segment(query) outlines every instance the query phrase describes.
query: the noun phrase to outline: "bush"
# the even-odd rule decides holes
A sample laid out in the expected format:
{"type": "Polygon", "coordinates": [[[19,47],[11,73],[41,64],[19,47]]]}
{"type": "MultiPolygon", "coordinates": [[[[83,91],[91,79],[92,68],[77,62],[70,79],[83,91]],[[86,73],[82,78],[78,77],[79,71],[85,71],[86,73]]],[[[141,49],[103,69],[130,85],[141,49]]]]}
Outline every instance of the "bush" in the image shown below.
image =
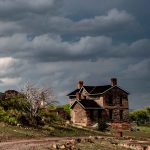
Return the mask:
{"type": "Polygon", "coordinates": [[[66,111],[67,119],[70,120],[71,119],[70,110],[70,104],[66,104],[64,105],[63,106],[65,113],[66,111]]]}
{"type": "Polygon", "coordinates": [[[139,124],[146,124],[150,119],[149,120],[148,110],[144,109],[138,109],[136,110],[135,110],[129,113],[129,117],[130,121],[136,121],[138,125],[139,124]]]}
{"type": "Polygon", "coordinates": [[[45,109],[41,109],[40,111],[39,109],[38,116],[40,119],[41,117],[41,121],[44,125],[47,124],[53,124],[55,122],[62,122],[62,118],[60,118],[56,112],[53,112],[49,110],[45,109]]]}
{"type": "Polygon", "coordinates": [[[101,131],[105,131],[108,127],[108,126],[106,122],[107,121],[103,119],[99,119],[98,122],[98,130],[101,131]]]}
{"type": "Polygon", "coordinates": [[[0,121],[4,121],[4,117],[6,116],[6,112],[4,111],[3,107],[0,107],[0,121]]]}

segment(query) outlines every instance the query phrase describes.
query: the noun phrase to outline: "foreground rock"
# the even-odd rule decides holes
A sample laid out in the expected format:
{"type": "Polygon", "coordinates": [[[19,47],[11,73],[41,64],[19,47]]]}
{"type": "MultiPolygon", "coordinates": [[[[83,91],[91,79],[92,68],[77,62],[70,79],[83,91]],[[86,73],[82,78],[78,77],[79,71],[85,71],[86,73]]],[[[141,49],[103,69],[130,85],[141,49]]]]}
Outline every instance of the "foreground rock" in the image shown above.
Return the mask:
{"type": "Polygon", "coordinates": [[[59,149],[74,150],[79,149],[77,150],[84,149],[93,150],[97,148],[105,148],[105,147],[112,150],[118,150],[123,148],[125,150],[130,149],[128,148],[135,150],[150,150],[150,143],[147,141],[133,141],[132,139],[128,140],[126,138],[116,139],[112,138],[114,137],[103,137],[97,136],[93,137],[92,136],[88,137],[84,137],[72,139],[73,140],[68,140],[58,144],[54,144],[52,145],[52,149],[59,149]]]}

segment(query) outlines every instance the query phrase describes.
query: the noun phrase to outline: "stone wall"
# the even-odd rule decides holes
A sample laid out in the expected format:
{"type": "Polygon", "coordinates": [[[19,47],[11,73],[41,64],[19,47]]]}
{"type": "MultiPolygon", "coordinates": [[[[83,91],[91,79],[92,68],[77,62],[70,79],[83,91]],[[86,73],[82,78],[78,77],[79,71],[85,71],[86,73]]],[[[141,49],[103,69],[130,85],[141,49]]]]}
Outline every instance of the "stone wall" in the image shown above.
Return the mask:
{"type": "Polygon", "coordinates": [[[111,90],[105,93],[104,97],[103,98],[104,104],[103,102],[104,109],[106,109],[107,116],[107,120],[111,122],[127,122],[129,121],[128,116],[128,97],[127,93],[126,93],[118,88],[116,88],[118,87],[114,88],[111,90]],[[109,118],[109,110],[111,109],[113,112],[111,121],[109,118]],[[112,99],[112,104],[109,104],[108,101],[109,97],[113,98],[112,99]],[[120,119],[120,111],[123,111],[123,114],[122,119],[120,119]],[[120,102],[120,97],[122,100],[122,105],[120,102]]]}
{"type": "Polygon", "coordinates": [[[119,123],[125,122],[129,122],[128,111],[128,109],[112,109],[112,119],[109,118],[109,109],[105,109],[103,112],[103,119],[104,117],[107,121],[112,122],[121,122],[119,123]],[[120,110],[123,110],[123,114],[122,119],[120,119],[120,110]]]}
{"type": "Polygon", "coordinates": [[[125,122],[129,122],[129,113],[128,109],[124,109],[123,112],[123,121],[125,122]]]}
{"type": "Polygon", "coordinates": [[[86,126],[87,124],[87,114],[85,110],[77,103],[74,107],[75,108],[71,109],[71,120],[74,124],[83,125],[81,126],[86,126]]]}

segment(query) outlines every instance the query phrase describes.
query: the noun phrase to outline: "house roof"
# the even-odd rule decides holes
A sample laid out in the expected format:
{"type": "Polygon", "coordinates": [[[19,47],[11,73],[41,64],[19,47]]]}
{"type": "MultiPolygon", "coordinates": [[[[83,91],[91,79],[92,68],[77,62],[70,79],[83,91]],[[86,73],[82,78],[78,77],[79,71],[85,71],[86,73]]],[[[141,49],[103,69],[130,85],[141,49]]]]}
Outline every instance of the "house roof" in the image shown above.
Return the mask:
{"type": "Polygon", "coordinates": [[[87,100],[75,100],[75,101],[71,106],[70,108],[72,109],[77,103],[84,109],[102,109],[104,108],[99,105],[93,100],[89,100],[85,99],[87,100]]]}
{"type": "Polygon", "coordinates": [[[114,88],[117,88],[121,90],[127,94],[129,94],[129,92],[116,85],[114,86],[109,86],[111,87],[107,89],[102,92],[98,91],[96,92],[98,93],[94,92],[96,93],[93,92],[88,94],[91,95],[104,94],[106,92],[114,88]]]}
{"type": "Polygon", "coordinates": [[[91,94],[103,93],[105,91],[111,88],[113,86],[109,85],[105,85],[103,86],[83,86],[88,93],[91,94]]]}
{"type": "Polygon", "coordinates": [[[78,91],[79,93],[80,89],[77,89],[67,95],[68,96],[75,96],[78,91]]]}
{"type": "Polygon", "coordinates": [[[82,86],[82,88],[81,89],[77,89],[67,95],[68,96],[75,96],[78,91],[80,93],[83,89],[84,88],[87,92],[89,95],[93,95],[102,94],[111,89],[115,87],[116,87],[128,94],[129,94],[129,92],[116,85],[117,86],[106,85],[102,85],[104,86],[82,86]]]}

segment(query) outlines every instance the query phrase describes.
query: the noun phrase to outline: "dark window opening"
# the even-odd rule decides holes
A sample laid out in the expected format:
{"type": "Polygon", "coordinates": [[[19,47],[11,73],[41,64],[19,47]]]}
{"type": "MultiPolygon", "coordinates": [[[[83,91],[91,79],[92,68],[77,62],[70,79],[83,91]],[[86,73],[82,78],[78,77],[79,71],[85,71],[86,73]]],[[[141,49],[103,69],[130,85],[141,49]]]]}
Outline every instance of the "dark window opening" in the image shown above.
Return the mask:
{"type": "Polygon", "coordinates": [[[112,119],[113,110],[111,108],[109,111],[109,119],[112,119]]]}
{"type": "Polygon", "coordinates": [[[126,99],[127,99],[127,95],[124,95],[123,98],[126,99]]]}
{"type": "Polygon", "coordinates": [[[120,120],[123,120],[123,110],[120,110],[120,120]]]}
{"type": "Polygon", "coordinates": [[[102,118],[102,110],[98,110],[98,118],[102,118]]]}
{"type": "Polygon", "coordinates": [[[93,120],[94,120],[94,111],[92,110],[90,110],[90,119],[93,120]]]}
{"type": "Polygon", "coordinates": [[[113,100],[112,96],[109,96],[108,99],[107,103],[109,104],[107,105],[112,105],[113,104],[113,100]]]}
{"type": "Polygon", "coordinates": [[[124,104],[122,103],[123,99],[122,95],[121,97],[120,95],[120,105],[124,104]]]}

